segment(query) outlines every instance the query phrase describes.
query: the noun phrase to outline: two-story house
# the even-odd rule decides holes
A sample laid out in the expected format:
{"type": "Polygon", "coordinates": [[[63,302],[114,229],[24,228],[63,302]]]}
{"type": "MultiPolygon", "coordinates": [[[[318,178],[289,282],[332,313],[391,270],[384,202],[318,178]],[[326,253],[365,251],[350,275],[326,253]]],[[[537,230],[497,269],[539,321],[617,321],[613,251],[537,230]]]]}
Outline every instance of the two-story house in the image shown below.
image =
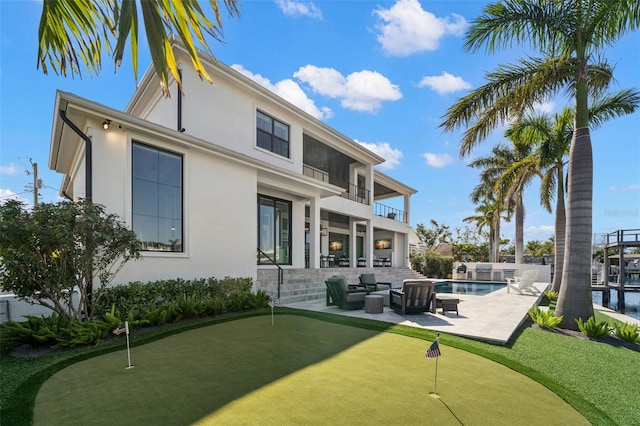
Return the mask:
{"type": "MultiPolygon", "coordinates": [[[[269,271],[319,270],[338,268],[408,267],[410,196],[417,191],[374,169],[384,159],[229,67],[216,61],[203,59],[215,84],[204,84],[189,65],[181,68],[183,95],[173,81],[170,98],[165,97],[153,72],[147,71],[124,112],[68,93],[56,93],[49,167],[64,175],[59,193],[72,200],[88,197],[122,218],[137,234],[142,248],[142,261],[128,263],[115,280],[119,283],[167,278],[250,277],[257,281],[271,280],[269,271]],[[379,203],[394,196],[397,200],[395,209],[379,203]]],[[[184,49],[178,44],[173,46],[178,63],[190,64],[184,49]]]]}

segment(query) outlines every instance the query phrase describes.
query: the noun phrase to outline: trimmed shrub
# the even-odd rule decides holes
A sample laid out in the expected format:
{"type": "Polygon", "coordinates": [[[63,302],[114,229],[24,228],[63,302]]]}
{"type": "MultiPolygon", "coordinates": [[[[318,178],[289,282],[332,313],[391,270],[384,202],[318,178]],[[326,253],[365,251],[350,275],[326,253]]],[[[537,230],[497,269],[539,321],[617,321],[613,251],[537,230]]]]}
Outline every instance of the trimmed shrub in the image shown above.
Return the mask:
{"type": "Polygon", "coordinates": [[[453,258],[449,258],[443,257],[433,251],[425,250],[423,252],[412,254],[410,258],[411,265],[414,270],[425,276],[435,278],[447,278],[452,271],[454,262],[453,258]]]}

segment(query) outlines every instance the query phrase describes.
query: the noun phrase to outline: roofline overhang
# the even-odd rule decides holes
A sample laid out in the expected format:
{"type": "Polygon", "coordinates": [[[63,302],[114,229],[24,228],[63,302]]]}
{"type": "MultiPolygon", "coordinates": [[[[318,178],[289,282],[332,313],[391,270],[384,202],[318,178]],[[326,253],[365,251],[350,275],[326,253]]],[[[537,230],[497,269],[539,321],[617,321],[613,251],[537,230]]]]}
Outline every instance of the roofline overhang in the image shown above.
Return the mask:
{"type": "Polygon", "coordinates": [[[56,95],[49,159],[49,168],[65,175],[60,190],[60,194],[64,192],[69,183],[68,174],[71,171],[62,169],[59,158],[65,124],[59,116],[58,111],[63,108],[67,113],[73,111],[82,115],[100,120],[109,119],[113,125],[119,126],[126,131],[131,131],[163,141],[206,152],[229,161],[251,167],[274,178],[284,179],[300,188],[306,188],[309,196],[316,194],[322,198],[341,194],[344,189],[309,177],[276,167],[268,163],[214,144],[206,141],[152,122],[145,120],[70,93],[57,90],[56,95]]]}

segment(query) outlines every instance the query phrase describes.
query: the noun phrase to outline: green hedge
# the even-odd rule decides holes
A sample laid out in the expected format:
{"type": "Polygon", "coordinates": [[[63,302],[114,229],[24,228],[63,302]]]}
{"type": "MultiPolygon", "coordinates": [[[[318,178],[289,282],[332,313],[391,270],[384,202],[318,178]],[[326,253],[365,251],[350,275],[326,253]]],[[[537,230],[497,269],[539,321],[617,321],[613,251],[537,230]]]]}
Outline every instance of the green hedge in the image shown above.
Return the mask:
{"type": "Polygon", "coordinates": [[[418,272],[427,277],[434,278],[447,278],[452,273],[454,258],[443,257],[432,251],[426,250],[419,253],[415,253],[411,255],[410,260],[413,269],[418,272]]]}
{"type": "Polygon", "coordinates": [[[260,289],[256,294],[251,292],[253,281],[249,278],[233,278],[227,277],[221,280],[213,278],[190,280],[176,279],[151,282],[145,284],[138,282],[102,289],[96,296],[96,307],[93,321],[79,321],[55,314],[49,317],[28,317],[26,322],[9,322],[2,326],[2,341],[35,346],[68,347],[98,343],[110,335],[112,330],[127,320],[131,329],[147,326],[156,326],[181,320],[267,307],[269,299],[266,293],[260,289]]]}
{"type": "Polygon", "coordinates": [[[133,282],[126,285],[122,285],[105,288],[96,296],[95,315],[99,317],[110,311],[115,304],[116,309],[122,312],[147,308],[151,305],[158,306],[177,303],[181,297],[194,297],[198,299],[210,299],[221,298],[228,301],[237,295],[250,294],[252,286],[252,278],[236,278],[226,277],[219,280],[215,278],[185,280],[181,278],[144,283],[138,282],[133,282]]]}

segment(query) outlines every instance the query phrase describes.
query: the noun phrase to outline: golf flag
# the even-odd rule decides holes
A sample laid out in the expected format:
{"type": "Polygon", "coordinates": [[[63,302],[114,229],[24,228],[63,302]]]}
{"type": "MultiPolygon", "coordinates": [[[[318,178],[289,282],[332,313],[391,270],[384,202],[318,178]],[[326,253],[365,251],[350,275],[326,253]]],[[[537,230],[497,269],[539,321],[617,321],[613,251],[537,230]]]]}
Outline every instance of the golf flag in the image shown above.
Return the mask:
{"type": "Polygon", "coordinates": [[[120,324],[117,328],[112,331],[114,333],[112,334],[119,335],[125,333],[127,334],[125,335],[129,335],[129,330],[128,321],[124,321],[126,322],[120,324]]]}
{"type": "Polygon", "coordinates": [[[427,359],[439,357],[441,354],[439,347],[438,339],[436,339],[431,345],[426,352],[425,355],[427,359]]]}

